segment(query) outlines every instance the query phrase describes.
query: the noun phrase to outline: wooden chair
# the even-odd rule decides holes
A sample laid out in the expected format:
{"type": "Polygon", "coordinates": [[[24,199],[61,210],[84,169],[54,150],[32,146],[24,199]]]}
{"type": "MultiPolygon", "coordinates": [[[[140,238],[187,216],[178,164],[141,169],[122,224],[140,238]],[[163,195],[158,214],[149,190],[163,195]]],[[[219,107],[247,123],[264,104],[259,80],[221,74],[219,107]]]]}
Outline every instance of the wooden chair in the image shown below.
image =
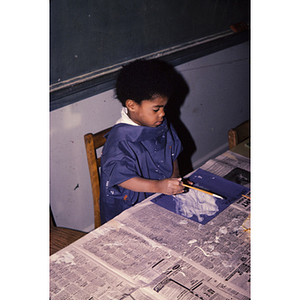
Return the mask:
{"type": "Polygon", "coordinates": [[[228,135],[229,149],[230,149],[236,146],[243,141],[250,137],[250,120],[247,120],[236,127],[228,131],[228,135]]]}
{"type": "MultiPolygon", "coordinates": [[[[101,157],[97,158],[96,150],[104,145],[106,141],[104,135],[110,131],[111,127],[95,134],[88,133],[84,137],[91,182],[93,196],[94,210],[94,217],[95,229],[101,225],[100,212],[99,200],[100,194],[100,183],[99,168],[101,164],[101,157]]],[[[87,233],[76,230],[61,227],[57,227],[54,220],[52,212],[50,207],[50,241],[49,246],[51,255],[62,249],[87,234],[87,233]]]]}
{"type": "Polygon", "coordinates": [[[52,214],[51,207],[50,208],[50,237],[49,235],[50,241],[49,245],[50,255],[51,255],[62,249],[87,234],[87,233],[76,230],[61,227],[57,227],[54,219],[52,214]]]}
{"type": "Polygon", "coordinates": [[[101,225],[100,210],[99,200],[100,194],[100,183],[99,168],[101,165],[101,157],[97,157],[97,153],[96,150],[104,145],[106,141],[105,135],[110,131],[112,127],[111,127],[94,134],[89,133],[84,136],[87,158],[90,176],[93,197],[94,211],[94,221],[95,229],[101,225]]]}

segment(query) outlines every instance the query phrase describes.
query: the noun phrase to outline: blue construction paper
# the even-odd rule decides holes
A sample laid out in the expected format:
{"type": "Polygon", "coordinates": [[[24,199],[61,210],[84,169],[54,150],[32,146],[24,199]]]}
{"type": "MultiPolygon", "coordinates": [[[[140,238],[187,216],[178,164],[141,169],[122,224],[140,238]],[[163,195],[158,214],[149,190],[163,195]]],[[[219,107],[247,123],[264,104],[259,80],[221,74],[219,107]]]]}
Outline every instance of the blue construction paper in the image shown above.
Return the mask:
{"type": "MultiPolygon", "coordinates": [[[[201,188],[222,196],[225,197],[224,199],[214,198],[215,205],[211,205],[212,208],[216,208],[217,205],[217,211],[212,215],[204,211],[204,213],[200,215],[200,217],[196,215],[190,216],[188,218],[197,222],[201,224],[205,224],[211,220],[230,205],[243,196],[241,195],[245,195],[249,192],[249,188],[243,186],[201,169],[197,169],[188,179],[193,182],[195,187],[201,188]]],[[[184,213],[178,211],[178,205],[176,205],[176,201],[178,201],[174,196],[162,194],[150,201],[168,210],[183,216],[187,217],[184,213]]],[[[185,194],[181,194],[180,197],[183,197],[191,191],[185,194]]],[[[191,207],[194,205],[191,201],[190,203],[191,207]]],[[[204,195],[199,195],[200,199],[204,195]]],[[[189,205],[188,202],[184,205],[189,205]]],[[[202,192],[196,192],[202,194],[202,192]]],[[[185,196],[188,198],[190,196],[185,196]]],[[[199,202],[200,208],[201,206],[199,202]]]]}

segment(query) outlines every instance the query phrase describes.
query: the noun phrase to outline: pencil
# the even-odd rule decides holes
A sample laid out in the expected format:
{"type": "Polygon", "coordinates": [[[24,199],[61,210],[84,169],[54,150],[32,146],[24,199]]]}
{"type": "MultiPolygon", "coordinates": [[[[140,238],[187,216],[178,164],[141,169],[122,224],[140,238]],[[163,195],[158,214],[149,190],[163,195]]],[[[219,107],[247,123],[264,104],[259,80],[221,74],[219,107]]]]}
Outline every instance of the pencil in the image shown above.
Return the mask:
{"type": "Polygon", "coordinates": [[[222,196],[206,191],[199,188],[193,187],[193,186],[182,183],[183,186],[196,190],[197,190],[204,193],[211,195],[214,197],[222,199],[224,199],[222,196]]]}

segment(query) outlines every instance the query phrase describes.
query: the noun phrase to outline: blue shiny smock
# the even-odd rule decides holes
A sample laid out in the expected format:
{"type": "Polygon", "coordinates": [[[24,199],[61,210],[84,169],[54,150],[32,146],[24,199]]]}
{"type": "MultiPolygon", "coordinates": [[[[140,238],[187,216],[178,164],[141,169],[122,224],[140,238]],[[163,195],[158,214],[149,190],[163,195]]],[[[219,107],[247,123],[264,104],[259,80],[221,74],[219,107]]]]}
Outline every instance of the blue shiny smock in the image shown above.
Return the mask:
{"type": "Polygon", "coordinates": [[[178,156],[182,149],[181,143],[172,125],[168,125],[166,120],[159,126],[154,128],[143,126],[135,126],[122,123],[116,124],[108,134],[106,142],[104,146],[101,158],[100,195],[100,203],[101,223],[103,224],[111,219],[126,209],[143,200],[151,195],[152,193],[136,192],[120,187],[119,184],[131,178],[140,177],[148,179],[161,180],[166,178],[170,178],[173,172],[173,162],[178,156]]]}

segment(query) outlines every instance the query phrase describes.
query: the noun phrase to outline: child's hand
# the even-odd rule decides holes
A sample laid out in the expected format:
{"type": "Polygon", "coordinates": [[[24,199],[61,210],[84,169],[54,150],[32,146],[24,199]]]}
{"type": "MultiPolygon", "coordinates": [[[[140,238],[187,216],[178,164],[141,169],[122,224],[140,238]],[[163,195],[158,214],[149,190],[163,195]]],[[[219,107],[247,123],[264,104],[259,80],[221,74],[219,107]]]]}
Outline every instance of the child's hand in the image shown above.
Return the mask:
{"type": "Polygon", "coordinates": [[[146,179],[139,177],[133,177],[135,178],[128,179],[128,180],[121,183],[118,185],[124,188],[137,192],[160,193],[162,193],[168,195],[172,195],[184,192],[184,188],[182,184],[181,178],[169,178],[161,180],[156,180],[146,179]]]}
{"type": "Polygon", "coordinates": [[[167,178],[169,179],[165,179],[158,181],[157,186],[158,184],[158,192],[168,195],[172,195],[176,194],[181,193],[184,191],[184,187],[182,185],[181,178],[167,178]]]}

